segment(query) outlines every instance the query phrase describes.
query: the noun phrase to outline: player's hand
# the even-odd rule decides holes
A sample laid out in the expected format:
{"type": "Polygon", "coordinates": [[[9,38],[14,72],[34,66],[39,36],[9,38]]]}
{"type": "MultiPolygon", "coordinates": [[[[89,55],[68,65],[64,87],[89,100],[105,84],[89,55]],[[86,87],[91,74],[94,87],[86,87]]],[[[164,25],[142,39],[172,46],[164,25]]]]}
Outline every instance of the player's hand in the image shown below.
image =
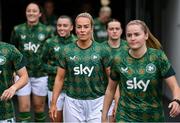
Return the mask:
{"type": "Polygon", "coordinates": [[[56,117],[57,119],[57,109],[56,105],[52,104],[51,105],[49,111],[49,116],[54,122],[55,120],[56,117]]]}
{"type": "Polygon", "coordinates": [[[14,86],[11,86],[11,87],[5,90],[4,91],[0,97],[0,100],[5,100],[5,101],[10,99],[15,95],[16,89],[14,86]]]}
{"type": "Polygon", "coordinates": [[[179,115],[180,113],[180,105],[175,101],[173,101],[169,104],[168,108],[170,108],[170,113],[169,114],[171,117],[175,117],[179,115]]]}

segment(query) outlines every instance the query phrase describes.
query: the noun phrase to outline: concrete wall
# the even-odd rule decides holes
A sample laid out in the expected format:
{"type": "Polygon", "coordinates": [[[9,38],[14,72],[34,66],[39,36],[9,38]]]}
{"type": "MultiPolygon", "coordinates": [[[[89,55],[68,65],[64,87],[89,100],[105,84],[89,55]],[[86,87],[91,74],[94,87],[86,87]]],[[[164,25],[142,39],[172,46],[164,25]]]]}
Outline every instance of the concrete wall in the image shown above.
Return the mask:
{"type": "MultiPolygon", "coordinates": [[[[166,53],[171,62],[176,73],[176,77],[178,81],[178,82],[180,86],[180,0],[167,0],[167,2],[164,8],[163,10],[162,8],[162,42],[166,53]]],[[[172,98],[169,90],[166,85],[165,88],[165,93],[167,96],[167,97],[171,99],[172,98]]]]}

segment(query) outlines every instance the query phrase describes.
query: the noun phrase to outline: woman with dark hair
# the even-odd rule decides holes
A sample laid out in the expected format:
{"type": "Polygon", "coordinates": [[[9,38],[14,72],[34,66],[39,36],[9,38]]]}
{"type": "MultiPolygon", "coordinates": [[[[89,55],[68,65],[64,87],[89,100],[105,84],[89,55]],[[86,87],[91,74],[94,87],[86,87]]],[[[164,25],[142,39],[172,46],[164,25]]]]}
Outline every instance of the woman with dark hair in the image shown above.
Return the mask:
{"type": "Polygon", "coordinates": [[[21,50],[20,51],[28,61],[27,68],[28,73],[30,78],[29,79],[29,83],[24,87],[17,92],[19,108],[19,121],[31,121],[30,106],[30,96],[32,92],[32,101],[35,113],[35,121],[40,121],[38,122],[44,121],[46,120],[46,116],[44,111],[45,109],[45,101],[48,89],[47,86],[47,79],[48,79],[47,75],[44,71],[43,69],[42,52],[43,46],[46,40],[46,39],[50,38],[53,34],[53,31],[48,27],[44,25],[39,22],[39,17],[40,19],[41,15],[40,9],[37,3],[29,3],[26,8],[26,16],[27,22],[24,23],[19,25],[15,26],[12,32],[11,41],[11,43],[15,45],[17,49],[21,50]]]}

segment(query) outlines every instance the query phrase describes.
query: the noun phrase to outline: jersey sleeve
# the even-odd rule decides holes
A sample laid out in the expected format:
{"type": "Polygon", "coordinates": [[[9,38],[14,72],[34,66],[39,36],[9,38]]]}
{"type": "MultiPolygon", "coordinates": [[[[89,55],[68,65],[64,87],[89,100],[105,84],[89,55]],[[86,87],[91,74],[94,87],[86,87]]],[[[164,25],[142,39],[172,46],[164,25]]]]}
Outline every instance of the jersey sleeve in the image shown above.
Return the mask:
{"type": "Polygon", "coordinates": [[[105,68],[110,67],[112,60],[111,52],[110,49],[105,46],[103,46],[103,52],[102,50],[103,54],[103,58],[102,61],[105,68]]]}
{"type": "Polygon", "coordinates": [[[23,56],[20,52],[21,51],[17,50],[13,45],[11,51],[12,49],[12,53],[11,56],[14,67],[16,71],[26,66],[27,63],[23,56]]]}
{"type": "Polygon", "coordinates": [[[110,72],[110,76],[112,80],[119,81],[120,79],[120,72],[118,70],[118,65],[117,60],[118,62],[117,57],[114,57],[112,61],[110,72]]]}
{"type": "Polygon", "coordinates": [[[160,51],[159,56],[159,63],[161,76],[164,78],[167,78],[173,75],[175,75],[174,69],[172,67],[167,57],[163,51],[160,51]]]}
{"type": "Polygon", "coordinates": [[[15,31],[16,27],[15,26],[11,33],[10,42],[12,44],[16,46],[17,48],[18,46],[18,40],[17,42],[18,38],[16,33],[16,29],[15,31]]]}
{"type": "Polygon", "coordinates": [[[66,63],[67,65],[66,59],[65,55],[66,57],[65,50],[63,47],[60,51],[58,58],[58,66],[64,69],[68,68],[67,67],[67,66],[66,63]]]}
{"type": "Polygon", "coordinates": [[[56,74],[57,68],[57,66],[49,65],[51,64],[47,63],[51,54],[49,53],[52,52],[52,48],[50,44],[51,43],[51,39],[47,39],[44,45],[43,46],[43,53],[42,57],[43,63],[43,67],[44,71],[48,73],[49,74],[56,74]]]}
{"type": "Polygon", "coordinates": [[[48,26],[47,25],[46,30],[48,34],[47,35],[47,39],[52,38],[50,37],[54,37],[54,32],[52,28],[48,26]]]}

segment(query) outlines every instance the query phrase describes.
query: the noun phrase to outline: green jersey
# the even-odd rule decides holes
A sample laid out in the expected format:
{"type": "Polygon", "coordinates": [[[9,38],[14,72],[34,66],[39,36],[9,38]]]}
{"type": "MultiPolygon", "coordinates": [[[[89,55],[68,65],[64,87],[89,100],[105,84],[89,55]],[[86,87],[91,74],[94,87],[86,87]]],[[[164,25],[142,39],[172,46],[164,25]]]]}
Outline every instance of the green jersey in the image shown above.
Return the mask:
{"type": "Polygon", "coordinates": [[[54,83],[57,70],[57,64],[58,66],[57,62],[59,53],[61,48],[66,45],[70,43],[75,42],[76,38],[77,39],[72,33],[69,37],[65,38],[59,37],[58,35],[52,38],[48,39],[45,43],[43,50],[43,60],[45,64],[44,65],[44,69],[48,74],[48,88],[51,92],[53,89],[53,87],[54,83]]]}
{"type": "Polygon", "coordinates": [[[105,24],[98,20],[100,19],[96,18],[94,20],[94,40],[100,43],[101,43],[107,40],[108,38],[107,33],[106,24],[105,24]]]}
{"type": "Polygon", "coordinates": [[[11,43],[15,45],[20,51],[27,60],[28,62],[27,68],[29,76],[32,77],[40,77],[46,75],[42,68],[43,64],[42,57],[42,50],[46,39],[50,38],[53,34],[52,30],[46,26],[40,23],[32,27],[31,27],[26,23],[25,23],[17,26],[16,25],[12,33],[11,39],[11,43]]]}
{"type": "Polygon", "coordinates": [[[57,16],[53,14],[54,15],[49,16],[45,14],[44,17],[45,15],[45,20],[42,20],[41,22],[46,25],[51,26],[53,26],[56,30],[56,26],[58,17],[57,16]]]}
{"type": "MultiPolygon", "coordinates": [[[[111,50],[111,55],[112,59],[118,52],[118,54],[123,51],[126,50],[128,50],[128,44],[126,40],[121,39],[120,44],[121,45],[117,48],[112,48],[108,42],[109,41],[103,42],[103,46],[104,44],[108,49],[109,47],[110,52],[111,50]]],[[[119,86],[120,86],[120,85],[119,84],[119,86]]]]}
{"type": "Polygon", "coordinates": [[[77,46],[76,42],[68,45],[64,47],[64,48],[60,55],[59,66],[62,68],[66,69],[67,84],[67,88],[66,93],[69,96],[73,98],[85,100],[88,99],[95,99],[105,94],[105,91],[108,83],[107,76],[105,70],[106,67],[107,69],[110,65],[110,51],[105,47],[98,43],[94,41],[93,41],[90,47],[86,49],[81,49],[81,48],[77,46]]]}
{"type": "Polygon", "coordinates": [[[51,28],[54,33],[56,33],[56,26],[58,17],[57,16],[53,14],[54,15],[49,16],[45,15],[44,14],[45,18],[44,20],[41,20],[41,22],[51,28]]]}
{"type": "Polygon", "coordinates": [[[109,45],[108,41],[103,42],[102,44],[109,48],[111,52],[111,55],[114,56],[115,56],[115,54],[120,52],[124,50],[127,50],[128,48],[128,44],[126,40],[121,39],[120,44],[121,45],[117,48],[113,48],[109,45]]]}
{"type": "MultiPolygon", "coordinates": [[[[15,47],[11,45],[6,43],[0,42],[0,97],[4,91],[5,90],[9,88],[13,83],[13,72],[18,70],[25,66],[25,62],[23,60],[23,56],[15,47]]],[[[6,119],[13,118],[14,116],[14,109],[12,100],[4,101],[0,100],[0,120],[4,120],[6,119]]]]}
{"type": "Polygon", "coordinates": [[[166,56],[162,50],[158,50],[150,48],[148,48],[146,53],[140,58],[134,58],[130,56],[128,52],[121,52],[121,54],[116,54],[116,55],[113,60],[111,68],[111,75],[110,75],[112,79],[118,81],[119,84],[121,84],[120,91],[121,96],[119,101],[118,106],[116,117],[116,121],[118,122],[122,121],[129,122],[159,122],[164,121],[164,115],[162,103],[162,90],[163,78],[166,78],[171,76],[175,74],[166,56]]]}

